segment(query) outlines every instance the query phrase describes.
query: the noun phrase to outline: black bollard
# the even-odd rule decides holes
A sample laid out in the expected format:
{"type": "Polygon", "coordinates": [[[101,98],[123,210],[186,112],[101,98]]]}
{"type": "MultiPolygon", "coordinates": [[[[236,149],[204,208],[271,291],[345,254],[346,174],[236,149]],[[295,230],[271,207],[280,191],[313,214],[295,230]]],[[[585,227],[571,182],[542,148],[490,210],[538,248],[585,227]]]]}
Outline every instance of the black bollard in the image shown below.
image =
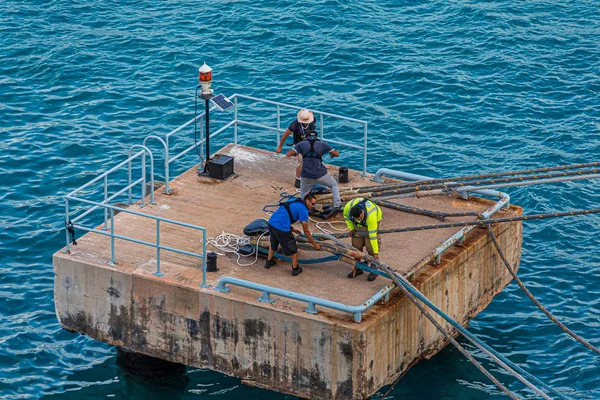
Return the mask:
{"type": "Polygon", "coordinates": [[[207,272],[214,272],[218,271],[217,264],[217,253],[213,252],[209,252],[207,255],[207,272]]]}
{"type": "Polygon", "coordinates": [[[340,167],[339,170],[339,178],[338,180],[340,184],[347,183],[349,183],[349,177],[348,168],[346,167],[340,167]]]}

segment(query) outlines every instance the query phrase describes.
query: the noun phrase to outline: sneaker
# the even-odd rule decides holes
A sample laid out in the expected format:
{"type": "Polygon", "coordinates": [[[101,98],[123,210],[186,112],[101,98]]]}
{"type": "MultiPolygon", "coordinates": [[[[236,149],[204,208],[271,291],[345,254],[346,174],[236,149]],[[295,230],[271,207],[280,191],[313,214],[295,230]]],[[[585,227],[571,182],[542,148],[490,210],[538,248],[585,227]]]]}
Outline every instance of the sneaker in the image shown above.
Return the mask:
{"type": "Polygon", "coordinates": [[[295,181],[295,186],[296,188],[300,188],[301,186],[300,179],[296,178],[295,181]]]}
{"type": "Polygon", "coordinates": [[[370,273],[368,276],[368,281],[373,281],[377,278],[377,274],[373,273],[370,273]]]}
{"type": "Polygon", "coordinates": [[[296,267],[298,268],[293,268],[292,271],[292,276],[296,276],[300,274],[301,272],[302,274],[302,268],[300,267],[296,267]]]}
{"type": "Polygon", "coordinates": [[[275,265],[276,264],[276,260],[274,259],[270,260],[267,260],[264,266],[264,268],[268,269],[275,265]]]}

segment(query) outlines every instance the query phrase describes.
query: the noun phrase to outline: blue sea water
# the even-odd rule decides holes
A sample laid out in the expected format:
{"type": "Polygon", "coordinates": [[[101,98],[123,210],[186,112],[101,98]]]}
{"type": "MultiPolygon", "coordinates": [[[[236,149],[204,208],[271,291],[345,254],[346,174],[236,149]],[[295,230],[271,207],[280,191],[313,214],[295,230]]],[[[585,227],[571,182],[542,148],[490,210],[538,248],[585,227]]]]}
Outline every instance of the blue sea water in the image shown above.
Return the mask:
{"type": "MultiPolygon", "coordinates": [[[[117,366],[114,347],[62,330],[54,313],[51,254],[64,245],[63,196],[123,158],[132,144],[140,144],[149,133],[163,135],[193,117],[197,68],[205,61],[214,68],[214,86],[217,92],[252,95],[367,120],[369,124],[369,171],[386,167],[439,177],[597,161],[600,125],[600,3],[593,1],[319,1],[298,3],[289,1],[115,1],[1,0],[0,5],[0,228],[0,399],[59,398],[195,399],[214,395],[220,398],[285,398],[281,394],[243,386],[239,380],[208,371],[189,368],[188,375],[159,383],[140,379],[117,366]]],[[[598,252],[599,216],[525,222],[521,277],[535,295],[572,329],[600,347],[600,256],[598,252]]],[[[558,390],[575,398],[600,399],[599,357],[565,335],[536,309],[513,282],[471,323],[470,329],[503,354],[558,390]]],[[[484,399],[502,394],[454,348],[449,348],[412,368],[390,394],[391,399],[484,399]]],[[[579,181],[505,190],[528,214],[599,207],[600,197],[598,181],[579,181]]],[[[508,387],[526,397],[533,397],[519,382],[496,367],[486,364],[508,387]]],[[[246,143],[274,150],[273,141],[245,136],[246,143]]],[[[346,153],[343,162],[360,169],[360,156],[346,153]]]]}

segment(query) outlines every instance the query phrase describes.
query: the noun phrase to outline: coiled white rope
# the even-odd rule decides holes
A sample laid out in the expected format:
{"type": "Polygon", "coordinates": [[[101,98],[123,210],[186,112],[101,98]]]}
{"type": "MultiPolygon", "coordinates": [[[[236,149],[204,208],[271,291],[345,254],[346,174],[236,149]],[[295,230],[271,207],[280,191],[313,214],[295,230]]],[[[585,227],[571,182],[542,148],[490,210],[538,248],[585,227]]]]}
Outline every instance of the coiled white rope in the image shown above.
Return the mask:
{"type": "MultiPolygon", "coordinates": [[[[244,246],[251,244],[249,236],[241,236],[230,233],[222,232],[221,234],[213,238],[207,238],[207,244],[211,245],[224,253],[233,253],[237,255],[236,263],[240,266],[249,266],[255,264],[258,259],[258,252],[254,248],[252,253],[247,255],[240,254],[239,249],[244,246]],[[241,257],[249,257],[255,254],[255,258],[253,262],[244,264],[240,262],[241,257]]],[[[269,232],[267,231],[259,236],[258,241],[269,232]]],[[[224,255],[224,254],[217,253],[217,254],[224,255]]]]}

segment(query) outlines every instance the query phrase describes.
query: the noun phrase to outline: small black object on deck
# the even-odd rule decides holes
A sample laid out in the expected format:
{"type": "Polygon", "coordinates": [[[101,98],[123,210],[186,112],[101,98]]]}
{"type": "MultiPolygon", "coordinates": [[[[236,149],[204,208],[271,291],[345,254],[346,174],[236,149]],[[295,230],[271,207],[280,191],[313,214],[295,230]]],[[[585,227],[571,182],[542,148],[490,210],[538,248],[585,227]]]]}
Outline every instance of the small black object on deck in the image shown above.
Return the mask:
{"type": "Polygon", "coordinates": [[[339,183],[343,184],[344,183],[349,183],[349,177],[348,168],[343,166],[339,168],[339,180],[338,178],[339,183]]]}
{"type": "Polygon", "coordinates": [[[207,267],[206,271],[209,272],[214,272],[218,271],[217,264],[217,257],[218,257],[217,253],[213,252],[209,252],[208,254],[207,252],[207,267]]]}
{"type": "Polygon", "coordinates": [[[225,180],[229,177],[234,174],[234,158],[229,156],[221,155],[217,154],[214,158],[209,161],[209,166],[208,171],[209,177],[214,179],[225,180]]]}

